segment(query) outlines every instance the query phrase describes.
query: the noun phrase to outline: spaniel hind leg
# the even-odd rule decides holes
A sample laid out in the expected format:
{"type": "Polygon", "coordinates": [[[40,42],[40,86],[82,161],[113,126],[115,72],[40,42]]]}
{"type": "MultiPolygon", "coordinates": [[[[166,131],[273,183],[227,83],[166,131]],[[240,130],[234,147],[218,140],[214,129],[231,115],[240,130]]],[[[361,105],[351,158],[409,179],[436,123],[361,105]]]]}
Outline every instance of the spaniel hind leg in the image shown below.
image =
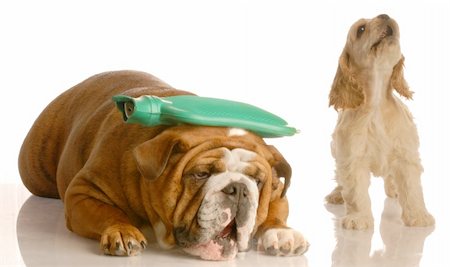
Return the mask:
{"type": "Polygon", "coordinates": [[[384,178],[384,184],[385,194],[390,198],[397,198],[398,196],[397,189],[395,183],[394,177],[393,177],[390,175],[388,175],[388,176],[384,178]]]}

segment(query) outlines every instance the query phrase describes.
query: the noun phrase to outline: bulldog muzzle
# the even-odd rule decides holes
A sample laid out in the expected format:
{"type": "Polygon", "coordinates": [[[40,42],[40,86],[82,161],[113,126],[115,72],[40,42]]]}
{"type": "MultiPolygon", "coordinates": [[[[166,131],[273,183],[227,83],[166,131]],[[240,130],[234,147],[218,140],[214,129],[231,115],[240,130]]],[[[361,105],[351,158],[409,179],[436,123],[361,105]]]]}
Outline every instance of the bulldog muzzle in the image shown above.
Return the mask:
{"type": "Polygon", "coordinates": [[[231,151],[226,150],[227,167],[227,171],[217,174],[211,176],[204,187],[205,196],[199,209],[197,215],[197,222],[200,228],[199,234],[193,236],[185,229],[177,229],[175,232],[175,237],[181,247],[190,254],[198,256],[204,259],[215,260],[224,260],[235,257],[237,251],[247,251],[250,247],[250,242],[255,224],[258,205],[259,191],[255,180],[240,172],[247,165],[242,155],[248,156],[255,153],[241,149],[235,149],[231,151]]]}

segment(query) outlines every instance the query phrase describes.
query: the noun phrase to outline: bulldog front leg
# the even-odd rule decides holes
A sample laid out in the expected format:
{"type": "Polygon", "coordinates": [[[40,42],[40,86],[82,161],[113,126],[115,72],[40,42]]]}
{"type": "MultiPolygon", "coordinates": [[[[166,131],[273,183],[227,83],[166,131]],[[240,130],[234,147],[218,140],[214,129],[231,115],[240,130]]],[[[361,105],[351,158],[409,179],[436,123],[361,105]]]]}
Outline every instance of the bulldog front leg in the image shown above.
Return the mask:
{"type": "Polygon", "coordinates": [[[127,256],[137,255],[146,248],[147,242],[143,234],[131,223],[129,218],[124,212],[109,201],[105,194],[97,191],[91,186],[73,183],[66,192],[65,201],[65,208],[67,227],[72,231],[83,236],[100,241],[100,247],[103,252],[108,255],[127,256]]]}
{"type": "Polygon", "coordinates": [[[258,239],[258,250],[262,250],[271,255],[291,256],[304,254],[308,250],[309,244],[300,232],[297,231],[286,226],[286,222],[288,213],[288,205],[287,200],[285,197],[281,199],[277,199],[270,203],[267,219],[259,228],[257,233],[258,239]]]}

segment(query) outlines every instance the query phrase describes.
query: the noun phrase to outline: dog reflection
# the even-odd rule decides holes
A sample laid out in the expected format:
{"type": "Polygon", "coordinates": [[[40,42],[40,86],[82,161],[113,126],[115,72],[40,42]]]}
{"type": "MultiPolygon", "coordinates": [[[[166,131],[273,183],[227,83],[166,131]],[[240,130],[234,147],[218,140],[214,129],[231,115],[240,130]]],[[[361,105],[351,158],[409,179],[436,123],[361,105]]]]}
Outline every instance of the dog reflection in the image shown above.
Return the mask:
{"type": "MultiPolygon", "coordinates": [[[[373,230],[357,231],[343,229],[336,219],[335,233],[337,241],[336,247],[332,255],[332,267],[393,266],[419,266],[424,246],[425,238],[434,231],[434,227],[415,228],[405,227],[400,220],[401,209],[396,199],[385,199],[384,209],[380,224],[380,233],[384,246],[383,248],[376,248],[372,249],[372,239],[374,232],[373,230]]],[[[329,205],[328,210],[334,214],[337,219],[341,217],[343,211],[333,208],[329,205]]]]}

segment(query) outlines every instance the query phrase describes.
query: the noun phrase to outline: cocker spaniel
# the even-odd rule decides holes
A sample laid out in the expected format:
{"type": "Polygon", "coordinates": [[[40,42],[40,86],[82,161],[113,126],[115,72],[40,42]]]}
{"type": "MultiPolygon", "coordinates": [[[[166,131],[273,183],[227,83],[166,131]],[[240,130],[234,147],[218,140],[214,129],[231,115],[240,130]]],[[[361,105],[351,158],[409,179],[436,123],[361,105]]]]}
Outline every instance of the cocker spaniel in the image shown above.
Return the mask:
{"type": "Polygon", "coordinates": [[[420,179],[423,170],[418,150],[419,144],[418,133],[411,114],[407,108],[393,92],[393,90],[407,99],[411,99],[413,93],[409,89],[403,75],[404,58],[400,50],[399,35],[399,28],[395,20],[383,14],[371,19],[362,19],[353,24],[349,31],[346,44],[340,57],[338,67],[329,96],[329,104],[338,111],[338,121],[332,137],[332,153],[336,163],[336,179],[338,186],[325,198],[328,203],[345,204],[346,214],[342,219],[342,226],[347,229],[365,229],[373,227],[373,219],[368,191],[371,173],[384,178],[386,195],[390,197],[397,197],[402,208],[402,220],[406,226],[429,226],[434,224],[434,218],[428,212],[425,206],[420,179]]]}

